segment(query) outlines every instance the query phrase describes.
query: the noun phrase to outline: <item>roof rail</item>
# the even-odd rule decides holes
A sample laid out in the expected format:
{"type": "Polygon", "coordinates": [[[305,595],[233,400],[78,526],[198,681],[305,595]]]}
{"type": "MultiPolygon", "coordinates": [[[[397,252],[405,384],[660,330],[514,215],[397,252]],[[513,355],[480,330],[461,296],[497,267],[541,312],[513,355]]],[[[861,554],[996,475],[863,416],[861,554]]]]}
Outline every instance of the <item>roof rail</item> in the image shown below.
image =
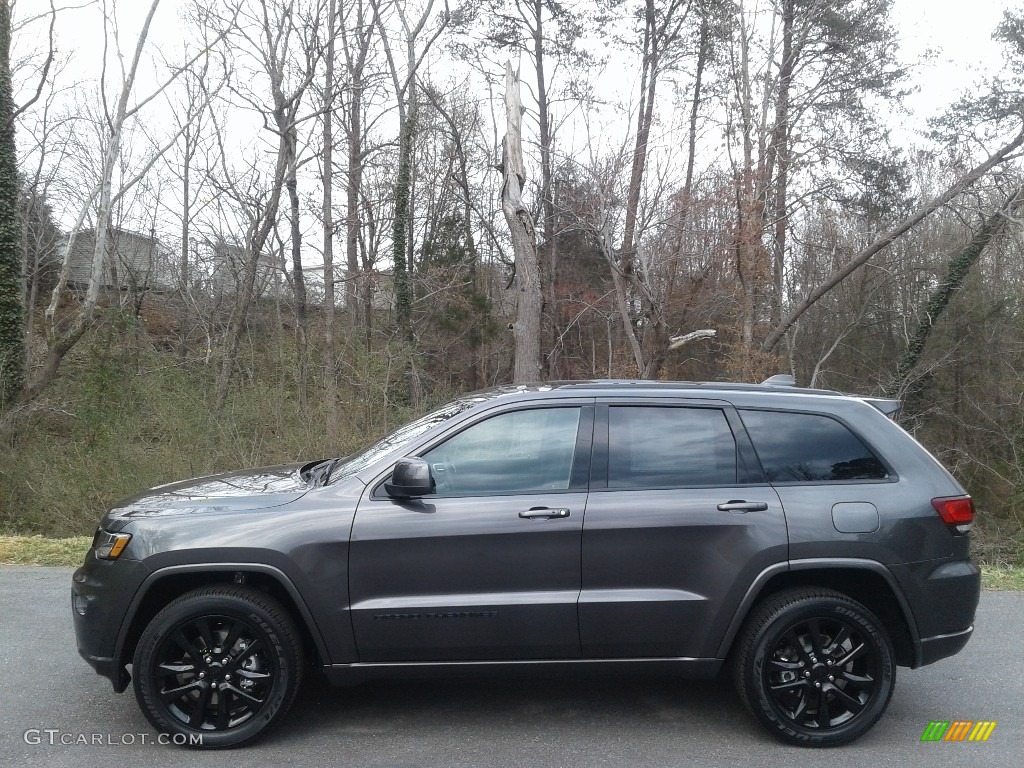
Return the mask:
{"type": "Polygon", "coordinates": [[[763,381],[762,385],[768,386],[789,387],[795,387],[796,383],[795,378],[789,374],[776,374],[763,381]]]}

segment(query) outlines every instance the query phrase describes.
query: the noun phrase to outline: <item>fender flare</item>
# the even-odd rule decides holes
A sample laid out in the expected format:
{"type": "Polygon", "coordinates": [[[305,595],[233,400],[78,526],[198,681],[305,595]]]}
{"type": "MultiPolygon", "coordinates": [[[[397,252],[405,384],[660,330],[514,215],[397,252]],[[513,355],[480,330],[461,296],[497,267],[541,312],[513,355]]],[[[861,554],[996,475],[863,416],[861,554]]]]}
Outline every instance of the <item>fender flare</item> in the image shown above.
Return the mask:
{"type": "Polygon", "coordinates": [[[248,562],[218,562],[214,563],[195,563],[165,566],[151,572],[140,585],[129,606],[117,637],[113,657],[116,664],[123,667],[122,655],[129,630],[133,625],[140,606],[152,587],[163,578],[180,574],[231,571],[254,572],[264,574],[274,579],[283,587],[296,606],[324,664],[330,664],[330,658],[320,629],[306,603],[290,578],[279,568],[265,564],[248,562]]]}
{"type": "Polygon", "coordinates": [[[904,594],[895,578],[886,566],[877,561],[861,558],[808,558],[777,563],[767,567],[758,574],[740,602],[719,646],[717,658],[724,659],[763,587],[774,577],[781,573],[797,571],[828,569],[866,570],[881,576],[888,585],[896,599],[907,625],[913,646],[914,658],[914,667],[920,666],[921,657],[921,643],[915,619],[904,594]]]}

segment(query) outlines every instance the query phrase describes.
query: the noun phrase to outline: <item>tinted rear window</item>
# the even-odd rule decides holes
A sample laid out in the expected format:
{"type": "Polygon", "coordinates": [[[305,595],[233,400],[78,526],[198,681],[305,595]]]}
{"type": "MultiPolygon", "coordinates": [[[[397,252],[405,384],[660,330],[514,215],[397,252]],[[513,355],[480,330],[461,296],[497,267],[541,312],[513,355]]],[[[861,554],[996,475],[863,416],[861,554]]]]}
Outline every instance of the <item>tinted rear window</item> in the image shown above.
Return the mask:
{"type": "Polygon", "coordinates": [[[735,485],[737,481],[736,443],[724,413],[720,410],[707,408],[613,406],[609,413],[609,452],[608,487],[613,488],[665,488],[710,485],[735,485]]]}
{"type": "Polygon", "coordinates": [[[837,420],[821,415],[799,413],[741,410],[740,414],[770,482],[787,482],[873,480],[887,479],[888,473],[885,467],[858,436],[837,420]]]}

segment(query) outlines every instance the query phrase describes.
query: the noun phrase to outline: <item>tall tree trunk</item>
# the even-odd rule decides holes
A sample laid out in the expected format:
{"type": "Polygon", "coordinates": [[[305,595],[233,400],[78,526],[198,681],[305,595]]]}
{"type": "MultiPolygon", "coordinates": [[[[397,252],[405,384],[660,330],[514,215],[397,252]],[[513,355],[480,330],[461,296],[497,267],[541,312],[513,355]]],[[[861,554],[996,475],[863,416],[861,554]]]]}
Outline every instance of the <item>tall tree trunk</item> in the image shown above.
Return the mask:
{"type": "Polygon", "coordinates": [[[405,119],[401,121],[399,145],[399,161],[394,193],[395,206],[392,233],[393,280],[395,301],[397,335],[406,345],[403,356],[403,389],[397,398],[400,402],[415,404],[418,400],[418,389],[413,358],[414,338],[412,319],[412,289],[408,249],[411,214],[413,138],[416,127],[416,104],[413,92],[405,119]]]}
{"type": "Polygon", "coordinates": [[[774,200],[770,207],[766,205],[766,210],[771,210],[774,218],[773,257],[773,295],[771,305],[771,320],[774,327],[781,319],[783,296],[783,279],[788,220],[788,199],[790,120],[790,96],[797,57],[793,45],[796,0],[783,0],[783,44],[773,137],[771,142],[768,177],[765,183],[771,183],[771,164],[778,166],[774,186],[774,200]]]}
{"type": "Polygon", "coordinates": [[[546,369],[548,379],[559,379],[559,313],[556,281],[558,254],[554,233],[555,228],[553,175],[551,158],[552,142],[545,64],[543,15],[545,7],[544,0],[532,0],[530,9],[535,23],[532,29],[537,93],[541,164],[540,202],[541,206],[541,235],[543,243],[543,261],[538,263],[541,268],[540,278],[542,290],[542,322],[545,345],[547,350],[546,369]]]}
{"type": "Polygon", "coordinates": [[[324,337],[325,403],[327,411],[326,431],[330,449],[337,442],[339,429],[336,348],[334,336],[335,312],[335,283],[333,246],[334,228],[332,201],[333,167],[333,119],[335,39],[337,15],[337,0],[329,0],[327,29],[328,37],[323,98],[323,157],[322,175],[323,197],[322,205],[324,272],[324,337]]]}
{"type": "Polygon", "coordinates": [[[506,62],[505,82],[506,133],[503,144],[503,183],[501,197],[502,208],[511,235],[515,260],[515,269],[517,292],[517,319],[513,326],[515,345],[515,358],[513,382],[518,384],[538,381],[541,364],[540,338],[542,301],[534,225],[531,217],[521,198],[522,188],[525,182],[525,172],[522,154],[521,137],[522,108],[518,81],[513,74],[511,63],[506,62]]]}
{"type": "Polygon", "coordinates": [[[962,285],[972,268],[988,245],[1001,233],[1024,206],[1024,187],[1016,189],[998,210],[988,216],[967,245],[949,263],[946,276],[931,294],[925,306],[925,316],[918,324],[911,336],[907,348],[898,365],[895,378],[885,389],[886,395],[892,397],[899,395],[903,392],[912,373],[924,351],[928,339],[936,321],[943,314],[954,294],[962,285]]]}
{"type": "Polygon", "coordinates": [[[297,188],[297,131],[293,120],[287,133],[288,168],[286,182],[290,208],[290,239],[292,263],[293,306],[296,325],[295,332],[297,351],[297,379],[298,399],[300,410],[306,407],[307,313],[307,293],[301,256],[300,204],[297,188]]]}
{"type": "Polygon", "coordinates": [[[409,230],[410,202],[412,179],[412,154],[414,126],[415,117],[411,109],[404,122],[400,132],[398,170],[394,193],[394,216],[392,233],[393,277],[396,308],[396,319],[398,334],[401,339],[411,344],[413,339],[411,311],[412,297],[407,248],[409,230]]]}
{"type": "Polygon", "coordinates": [[[21,275],[21,261],[19,257],[20,227],[18,198],[19,194],[14,133],[14,111],[10,55],[11,31],[11,9],[8,0],[0,0],[0,406],[12,400],[20,393],[25,375],[25,327],[21,275]]]}
{"type": "MultiPolygon", "coordinates": [[[[360,220],[359,203],[363,169],[363,126],[362,119],[364,84],[364,68],[371,36],[365,25],[364,5],[359,1],[356,6],[355,32],[356,36],[356,49],[352,50],[344,22],[340,26],[340,32],[343,38],[349,84],[347,132],[346,213],[346,263],[345,306],[349,323],[354,329],[360,325],[362,313],[368,319],[372,319],[372,308],[361,308],[360,303],[364,291],[369,291],[370,275],[360,271],[359,248],[360,220]]],[[[367,351],[369,350],[370,334],[366,330],[367,351]]]]}
{"type": "Polygon", "coordinates": [[[192,136],[190,129],[186,127],[183,137],[184,142],[182,183],[183,199],[181,230],[181,248],[179,268],[179,331],[180,337],[178,353],[180,359],[184,360],[187,354],[188,316],[189,252],[191,205],[190,173],[192,136]]]}

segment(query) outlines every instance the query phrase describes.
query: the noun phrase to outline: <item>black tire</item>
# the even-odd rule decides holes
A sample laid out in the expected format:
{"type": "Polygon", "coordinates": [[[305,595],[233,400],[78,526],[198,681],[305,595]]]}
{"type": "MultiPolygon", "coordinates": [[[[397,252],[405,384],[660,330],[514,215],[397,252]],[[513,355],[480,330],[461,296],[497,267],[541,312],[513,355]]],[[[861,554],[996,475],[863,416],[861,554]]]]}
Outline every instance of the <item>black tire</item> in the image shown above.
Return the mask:
{"type": "Polygon", "coordinates": [[[170,603],[154,617],[140,636],[133,662],[134,689],[141,709],[156,729],[169,737],[162,741],[197,748],[226,748],[242,746],[263,735],[282,719],[297,695],[303,668],[302,644],[293,620],[279,602],[255,589],[230,585],[195,589],[170,603]]]}
{"type": "Polygon", "coordinates": [[[745,706],[768,730],[783,741],[800,746],[831,747],[849,743],[866,733],[884,713],[895,687],[895,662],[891,641],[877,618],[865,607],[837,591],[813,588],[793,588],[774,594],[754,609],[739,636],[733,663],[734,683],[745,706]]]}

